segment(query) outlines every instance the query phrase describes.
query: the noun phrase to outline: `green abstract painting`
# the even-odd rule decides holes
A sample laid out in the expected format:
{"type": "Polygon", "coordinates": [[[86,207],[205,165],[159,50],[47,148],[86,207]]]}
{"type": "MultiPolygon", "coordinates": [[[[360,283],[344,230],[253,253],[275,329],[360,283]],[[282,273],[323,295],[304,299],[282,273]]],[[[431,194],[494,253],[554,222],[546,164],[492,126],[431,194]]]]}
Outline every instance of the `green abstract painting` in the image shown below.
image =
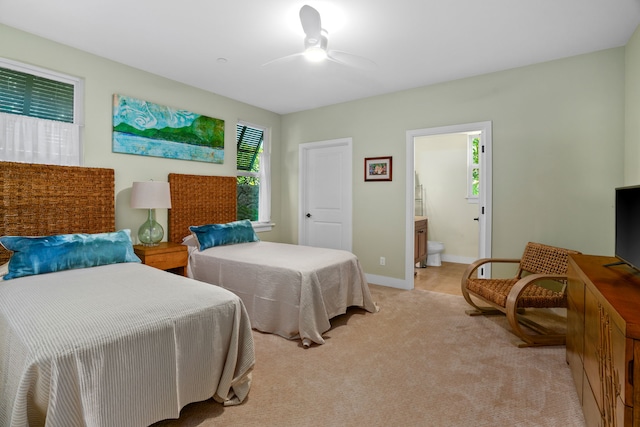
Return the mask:
{"type": "Polygon", "coordinates": [[[113,152],[177,159],[198,161],[223,164],[224,160],[224,120],[208,117],[187,111],[160,105],[130,97],[116,94],[113,101],[113,152]]]}

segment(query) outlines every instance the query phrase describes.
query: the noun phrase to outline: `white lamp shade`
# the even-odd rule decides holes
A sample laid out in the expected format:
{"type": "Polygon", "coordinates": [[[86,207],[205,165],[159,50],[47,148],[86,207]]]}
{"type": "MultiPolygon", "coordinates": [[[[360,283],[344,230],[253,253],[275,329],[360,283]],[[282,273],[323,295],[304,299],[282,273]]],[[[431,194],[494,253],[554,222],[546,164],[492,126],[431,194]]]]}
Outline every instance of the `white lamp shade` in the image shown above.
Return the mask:
{"type": "Polygon", "coordinates": [[[133,182],[130,204],[132,208],[148,209],[163,208],[171,208],[171,204],[170,187],[168,182],[150,181],[143,182],[133,182]]]}

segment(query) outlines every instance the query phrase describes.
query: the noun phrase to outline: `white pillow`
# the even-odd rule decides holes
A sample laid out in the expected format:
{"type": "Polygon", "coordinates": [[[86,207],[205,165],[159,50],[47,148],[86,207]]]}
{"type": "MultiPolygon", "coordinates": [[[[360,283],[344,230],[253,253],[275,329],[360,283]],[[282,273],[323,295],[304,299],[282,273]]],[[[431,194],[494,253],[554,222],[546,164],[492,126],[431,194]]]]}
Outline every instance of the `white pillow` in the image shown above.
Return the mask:
{"type": "Polygon", "coordinates": [[[182,244],[188,246],[196,247],[198,246],[198,242],[195,236],[191,234],[183,238],[182,244]]]}
{"type": "Polygon", "coordinates": [[[0,266],[0,278],[4,276],[8,273],[8,267],[9,263],[8,262],[1,265],[0,266]]]}

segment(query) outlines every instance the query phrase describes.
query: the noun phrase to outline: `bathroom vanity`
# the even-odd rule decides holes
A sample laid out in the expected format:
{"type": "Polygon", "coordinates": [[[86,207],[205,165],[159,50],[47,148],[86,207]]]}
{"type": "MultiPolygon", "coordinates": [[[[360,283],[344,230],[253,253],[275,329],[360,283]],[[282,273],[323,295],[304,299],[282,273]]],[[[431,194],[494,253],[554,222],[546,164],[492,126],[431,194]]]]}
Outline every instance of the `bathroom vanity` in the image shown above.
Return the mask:
{"type": "Polygon", "coordinates": [[[426,265],[427,255],[427,232],[428,222],[427,217],[423,216],[415,216],[414,219],[415,223],[414,224],[415,241],[414,242],[414,264],[420,262],[421,267],[422,266],[426,265]]]}

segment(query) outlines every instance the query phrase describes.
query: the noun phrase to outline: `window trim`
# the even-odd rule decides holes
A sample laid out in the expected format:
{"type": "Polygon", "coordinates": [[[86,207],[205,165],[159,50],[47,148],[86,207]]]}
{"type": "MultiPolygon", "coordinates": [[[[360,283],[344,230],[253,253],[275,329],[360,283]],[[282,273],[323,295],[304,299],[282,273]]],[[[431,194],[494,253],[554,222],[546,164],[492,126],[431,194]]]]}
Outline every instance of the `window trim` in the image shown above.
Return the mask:
{"type": "MultiPolygon", "coordinates": [[[[41,67],[12,60],[4,57],[0,57],[0,67],[23,73],[29,74],[43,78],[73,85],[74,89],[73,112],[73,125],[77,126],[78,130],[78,166],[84,166],[84,143],[83,130],[85,117],[84,110],[84,79],[66,74],[61,73],[41,67]]],[[[47,120],[35,117],[38,120],[47,120]]]]}
{"type": "Polygon", "coordinates": [[[60,73],[40,67],[15,61],[5,58],[0,57],[0,67],[32,75],[73,85],[74,87],[74,121],[73,123],[82,127],[84,126],[84,80],[80,78],[60,73]]]}

